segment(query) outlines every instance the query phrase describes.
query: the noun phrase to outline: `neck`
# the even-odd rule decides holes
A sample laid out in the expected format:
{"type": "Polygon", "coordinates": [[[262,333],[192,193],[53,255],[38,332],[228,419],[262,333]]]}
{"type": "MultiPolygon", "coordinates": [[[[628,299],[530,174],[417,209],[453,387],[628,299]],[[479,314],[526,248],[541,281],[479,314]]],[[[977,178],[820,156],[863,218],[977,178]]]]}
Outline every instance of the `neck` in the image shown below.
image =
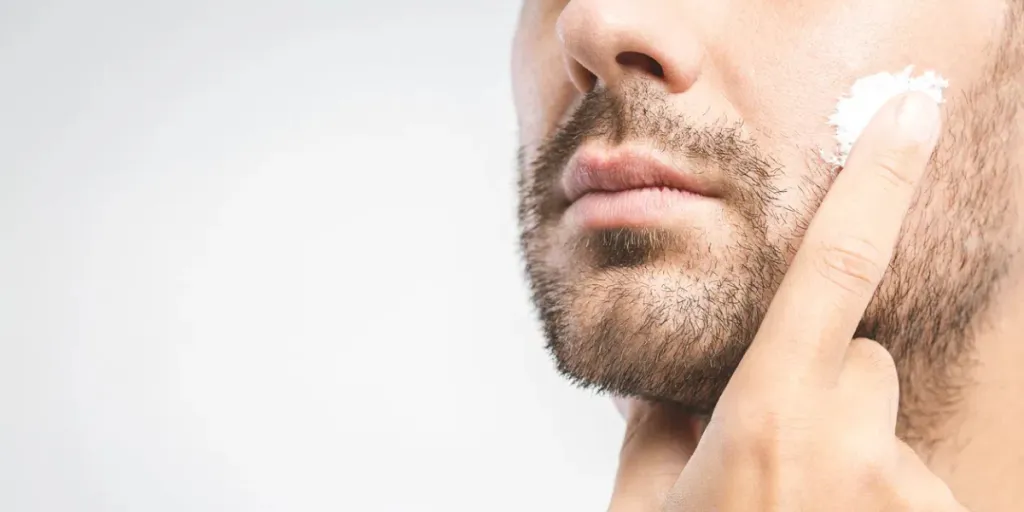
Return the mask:
{"type": "Polygon", "coordinates": [[[1024,359],[1024,319],[1019,318],[1018,309],[1024,302],[1024,294],[1018,293],[1011,299],[1002,301],[992,309],[988,321],[974,339],[974,348],[955,411],[932,438],[941,441],[913,446],[935,473],[947,483],[964,506],[973,512],[996,512],[1019,510],[1024,498],[1024,438],[1024,373],[1019,369],[1024,359]]]}

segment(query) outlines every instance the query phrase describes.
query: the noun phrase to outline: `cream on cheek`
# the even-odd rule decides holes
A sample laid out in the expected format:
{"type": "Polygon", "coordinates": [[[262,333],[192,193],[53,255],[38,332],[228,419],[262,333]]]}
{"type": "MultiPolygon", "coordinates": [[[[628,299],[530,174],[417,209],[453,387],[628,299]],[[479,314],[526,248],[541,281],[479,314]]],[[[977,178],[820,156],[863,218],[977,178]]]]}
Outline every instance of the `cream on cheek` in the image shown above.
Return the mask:
{"type": "Polygon", "coordinates": [[[933,71],[927,71],[918,76],[913,76],[913,66],[909,66],[897,74],[883,72],[863,77],[855,82],[847,95],[838,100],[835,111],[828,120],[829,125],[835,128],[835,136],[837,147],[830,155],[822,152],[823,159],[836,166],[844,166],[856,141],[874,116],[884,104],[897,95],[913,91],[919,91],[927,94],[938,103],[943,103],[943,92],[949,84],[947,80],[933,71]]]}
{"type": "Polygon", "coordinates": [[[795,64],[776,78],[782,83],[795,84],[789,93],[778,97],[776,122],[786,127],[791,139],[818,148],[821,159],[834,166],[844,166],[853,146],[874,115],[887,101],[900,94],[920,90],[942,104],[951,78],[958,84],[969,83],[972,69],[965,69],[964,60],[956,57],[965,51],[975,55],[981,50],[975,40],[983,28],[992,24],[990,15],[972,14],[958,17],[963,21],[960,38],[950,38],[946,27],[957,21],[959,12],[953,0],[941,0],[945,8],[937,9],[926,0],[838,0],[819,4],[830,8],[788,19],[790,31],[804,36],[787,40],[788,45],[773,49],[795,64]],[[812,75],[803,74],[806,69],[817,69],[812,75]],[[795,117],[794,112],[803,113],[803,119],[795,117]]]}

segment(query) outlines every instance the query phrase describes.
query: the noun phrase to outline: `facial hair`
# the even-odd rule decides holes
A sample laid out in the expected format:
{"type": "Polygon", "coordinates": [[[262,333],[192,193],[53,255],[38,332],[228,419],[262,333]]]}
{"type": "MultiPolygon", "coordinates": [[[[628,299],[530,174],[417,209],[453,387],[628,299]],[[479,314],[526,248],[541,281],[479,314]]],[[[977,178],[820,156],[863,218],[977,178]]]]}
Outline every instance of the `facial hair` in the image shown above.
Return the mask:
{"type": "Polygon", "coordinates": [[[672,400],[701,411],[712,407],[746,346],[732,341],[751,339],[784,266],[783,255],[767,243],[766,207],[776,191],[770,184],[777,167],[761,156],[753,141],[743,138],[738,127],[724,125],[698,129],[669,114],[665,96],[643,82],[634,84],[627,95],[617,95],[603,88],[587,94],[569,122],[539,151],[539,158],[521,174],[520,201],[521,240],[534,299],[559,370],[580,385],[619,394],[672,400]],[[583,142],[597,139],[617,144],[627,140],[643,140],[685,157],[694,169],[728,169],[730,179],[721,199],[737,206],[730,212],[729,223],[744,242],[725,249],[732,257],[716,254],[700,240],[700,233],[684,233],[662,229],[611,229],[586,233],[561,245],[554,228],[566,207],[553,189],[570,157],[583,142]],[[566,251],[569,256],[567,265],[548,264],[550,251],[566,251]],[[703,273],[699,281],[686,279],[685,273],[703,273]],[[662,285],[652,288],[652,281],[660,278],[662,285]]]}
{"type": "MultiPolygon", "coordinates": [[[[775,178],[785,171],[734,125],[696,126],[671,111],[667,97],[649,83],[637,82],[616,91],[598,89],[585,96],[567,123],[537,150],[535,160],[520,159],[520,208],[521,244],[534,302],[559,371],[579,385],[620,395],[670,401],[696,413],[709,414],[754,336],[806,228],[834,178],[834,170],[823,162],[811,163],[797,194],[802,199],[798,209],[781,204],[775,178]],[[626,141],[640,141],[687,160],[696,170],[717,173],[727,185],[722,199],[730,243],[714,246],[704,243],[701,230],[617,229],[582,233],[567,238],[558,225],[567,206],[558,196],[555,185],[572,154],[587,141],[601,141],[613,146],[626,141]],[[783,230],[785,241],[771,243],[767,234],[771,228],[783,230]]],[[[1019,240],[1015,200],[1016,172],[1007,130],[1015,130],[1021,92],[1006,69],[1005,56],[992,67],[991,76],[950,103],[946,129],[913,204],[891,264],[855,335],[877,340],[893,353],[902,378],[901,431],[905,437],[926,435],[928,424],[953,405],[969,358],[972,334],[1010,269],[1019,240]]]]}

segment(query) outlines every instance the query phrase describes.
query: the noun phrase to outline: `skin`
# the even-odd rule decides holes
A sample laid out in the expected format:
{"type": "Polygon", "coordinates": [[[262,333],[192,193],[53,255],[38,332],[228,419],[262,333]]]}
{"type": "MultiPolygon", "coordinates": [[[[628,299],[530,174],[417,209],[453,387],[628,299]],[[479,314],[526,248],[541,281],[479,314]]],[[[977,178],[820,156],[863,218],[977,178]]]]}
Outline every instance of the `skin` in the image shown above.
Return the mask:
{"type": "MultiPolygon", "coordinates": [[[[525,2],[514,46],[514,88],[522,142],[520,215],[527,271],[558,369],[579,384],[632,398],[612,510],[901,510],[1010,510],[1024,499],[1024,439],[1016,426],[1024,419],[1021,327],[1017,312],[1024,298],[1021,213],[1022,118],[1017,115],[1024,97],[1021,4],[1015,0],[690,1],[532,0],[525,2]],[[556,183],[580,148],[602,151],[626,146],[652,152],[713,179],[723,188],[713,207],[639,226],[585,228],[573,222],[556,183]],[[909,64],[938,71],[952,84],[940,109],[938,139],[917,138],[896,122],[897,101],[880,111],[841,171],[823,162],[818,150],[832,148],[832,133],[825,121],[839,97],[857,78],[880,71],[899,71],[909,64]]],[[[925,108],[913,117],[923,124],[930,115],[925,108]]]]}

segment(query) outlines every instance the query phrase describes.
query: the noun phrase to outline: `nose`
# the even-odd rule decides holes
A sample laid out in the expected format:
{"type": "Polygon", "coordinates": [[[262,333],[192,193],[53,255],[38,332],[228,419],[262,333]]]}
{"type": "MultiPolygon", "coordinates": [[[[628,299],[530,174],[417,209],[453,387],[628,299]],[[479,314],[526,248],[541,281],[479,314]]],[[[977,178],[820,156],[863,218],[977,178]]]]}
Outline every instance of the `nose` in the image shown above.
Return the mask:
{"type": "Polygon", "coordinates": [[[577,89],[585,94],[601,83],[608,87],[616,87],[629,77],[658,81],[670,93],[680,93],[688,90],[699,77],[703,50],[698,40],[678,18],[657,10],[650,1],[634,0],[571,0],[558,18],[557,29],[562,45],[567,73],[577,89]]]}

